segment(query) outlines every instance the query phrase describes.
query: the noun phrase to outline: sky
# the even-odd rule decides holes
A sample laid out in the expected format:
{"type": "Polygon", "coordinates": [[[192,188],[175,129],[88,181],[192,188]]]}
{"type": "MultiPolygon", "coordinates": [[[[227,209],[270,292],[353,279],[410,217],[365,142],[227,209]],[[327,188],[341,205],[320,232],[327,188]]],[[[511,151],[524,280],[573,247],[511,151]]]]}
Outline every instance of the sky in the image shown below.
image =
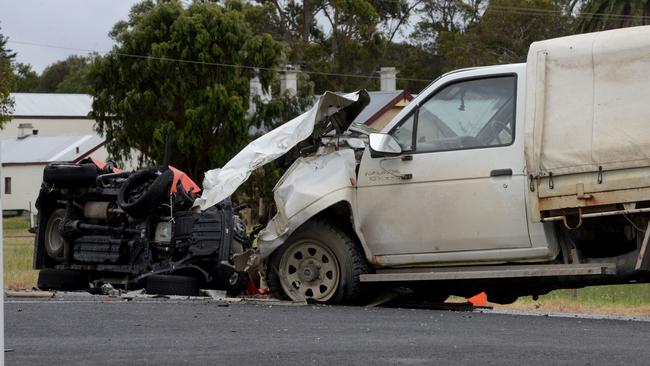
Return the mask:
{"type": "Polygon", "coordinates": [[[9,38],[7,47],[17,53],[16,61],[31,64],[34,70],[41,73],[44,68],[56,61],[64,59],[73,54],[87,54],[83,50],[92,50],[102,53],[111,49],[114,43],[107,35],[117,21],[126,20],[130,9],[139,0],[0,0],[0,33],[9,38]],[[50,46],[48,47],[24,44],[29,43],[50,46]],[[55,48],[51,46],[68,48],[68,49],[55,48]]]}

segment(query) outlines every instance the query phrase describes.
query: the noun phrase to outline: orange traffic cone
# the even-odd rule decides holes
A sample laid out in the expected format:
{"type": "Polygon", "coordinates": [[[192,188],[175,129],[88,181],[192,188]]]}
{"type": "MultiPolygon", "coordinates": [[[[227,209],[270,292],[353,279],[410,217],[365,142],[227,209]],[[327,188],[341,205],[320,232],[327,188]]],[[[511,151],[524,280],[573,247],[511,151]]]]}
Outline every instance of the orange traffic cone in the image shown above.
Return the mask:
{"type": "Polygon", "coordinates": [[[487,304],[487,296],[485,292],[480,293],[466,300],[474,306],[486,306],[487,304]]]}

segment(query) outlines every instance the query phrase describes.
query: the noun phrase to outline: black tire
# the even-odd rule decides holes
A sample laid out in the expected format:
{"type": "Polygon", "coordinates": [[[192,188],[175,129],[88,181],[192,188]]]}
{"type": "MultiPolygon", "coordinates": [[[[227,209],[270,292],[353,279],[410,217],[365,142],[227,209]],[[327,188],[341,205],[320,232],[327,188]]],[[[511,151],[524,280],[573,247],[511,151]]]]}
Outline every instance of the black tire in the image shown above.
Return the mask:
{"type": "Polygon", "coordinates": [[[199,296],[199,280],[194,277],[170,275],[152,275],[146,278],[146,283],[145,290],[147,294],[173,295],[186,296],[199,296]]]}
{"type": "Polygon", "coordinates": [[[87,289],[89,286],[88,275],[84,273],[70,270],[56,269],[47,268],[40,271],[38,276],[37,287],[42,290],[72,291],[83,290],[87,289]]]}
{"type": "Polygon", "coordinates": [[[272,253],[269,259],[267,267],[267,283],[271,292],[278,298],[288,298],[295,301],[304,299],[318,302],[337,303],[356,303],[364,298],[365,292],[360,281],[360,274],[370,273],[370,267],[361,248],[355,240],[350,237],[346,232],[325,221],[309,221],[291,235],[285,244],[272,253]],[[328,249],[334,256],[339,269],[338,283],[333,294],[322,296],[310,296],[300,292],[301,283],[295,291],[287,287],[295,285],[289,281],[290,276],[288,268],[282,268],[283,257],[292,255],[294,249],[298,243],[306,243],[307,248],[311,243],[317,243],[328,249]]]}
{"type": "Polygon", "coordinates": [[[145,217],[154,211],[159,205],[168,200],[169,192],[173,178],[173,173],[170,169],[160,173],[157,168],[150,168],[138,171],[132,174],[122,185],[118,193],[117,202],[121,209],[131,216],[137,218],[141,218],[145,217]]]}
{"type": "Polygon", "coordinates": [[[49,257],[56,260],[63,258],[64,248],[68,241],[61,234],[61,225],[65,217],[66,211],[62,208],[53,211],[47,221],[43,242],[44,249],[49,257]]]}
{"type": "Polygon", "coordinates": [[[95,182],[98,175],[97,167],[93,164],[56,163],[50,163],[44,168],[43,179],[45,182],[63,187],[67,187],[91,184],[95,182]]]}

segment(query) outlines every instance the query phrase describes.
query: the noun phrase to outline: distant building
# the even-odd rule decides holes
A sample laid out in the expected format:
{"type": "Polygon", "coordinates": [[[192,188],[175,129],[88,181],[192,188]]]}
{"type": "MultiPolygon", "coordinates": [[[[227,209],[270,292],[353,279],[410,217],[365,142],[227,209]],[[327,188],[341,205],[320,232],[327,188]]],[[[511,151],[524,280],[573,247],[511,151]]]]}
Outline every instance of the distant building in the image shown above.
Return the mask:
{"type": "Polygon", "coordinates": [[[0,156],[2,160],[2,206],[3,212],[20,212],[34,210],[34,205],[40,189],[44,168],[48,163],[56,161],[77,162],[90,155],[102,161],[108,157],[104,148],[105,140],[96,134],[80,135],[45,136],[26,134],[19,137],[0,139],[0,156]]]}
{"type": "MultiPolygon", "coordinates": [[[[0,177],[0,188],[3,212],[34,210],[34,204],[41,185],[43,169],[47,163],[57,161],[76,162],[90,155],[99,160],[107,160],[108,154],[105,145],[105,139],[94,132],[95,121],[89,117],[92,106],[92,96],[83,94],[25,93],[13,93],[14,109],[12,120],[6,123],[0,131],[0,156],[1,162],[0,177]]],[[[127,164],[127,169],[132,169],[134,164],[127,164]]]]}
{"type": "Polygon", "coordinates": [[[94,134],[95,121],[89,117],[92,106],[92,96],[83,94],[28,93],[12,93],[11,96],[14,100],[14,109],[12,120],[6,123],[0,131],[0,138],[16,137],[19,133],[32,133],[49,136],[56,135],[77,135],[94,134]],[[23,128],[19,128],[22,124],[23,128]]]}
{"type": "Polygon", "coordinates": [[[381,131],[404,107],[410,103],[414,98],[407,90],[397,90],[395,91],[373,91],[369,92],[370,98],[370,104],[357,116],[353,122],[358,125],[362,125],[366,129],[381,131]]]}

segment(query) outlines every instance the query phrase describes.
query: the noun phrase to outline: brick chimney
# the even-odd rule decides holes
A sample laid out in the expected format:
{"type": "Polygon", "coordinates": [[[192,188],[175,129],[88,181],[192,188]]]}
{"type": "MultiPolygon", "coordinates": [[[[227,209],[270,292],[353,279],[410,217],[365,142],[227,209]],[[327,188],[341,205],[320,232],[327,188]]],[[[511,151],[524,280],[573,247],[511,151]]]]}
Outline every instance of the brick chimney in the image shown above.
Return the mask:
{"type": "Polygon", "coordinates": [[[395,67],[381,67],[379,72],[380,76],[380,91],[396,91],[396,71],[395,67]]]}

